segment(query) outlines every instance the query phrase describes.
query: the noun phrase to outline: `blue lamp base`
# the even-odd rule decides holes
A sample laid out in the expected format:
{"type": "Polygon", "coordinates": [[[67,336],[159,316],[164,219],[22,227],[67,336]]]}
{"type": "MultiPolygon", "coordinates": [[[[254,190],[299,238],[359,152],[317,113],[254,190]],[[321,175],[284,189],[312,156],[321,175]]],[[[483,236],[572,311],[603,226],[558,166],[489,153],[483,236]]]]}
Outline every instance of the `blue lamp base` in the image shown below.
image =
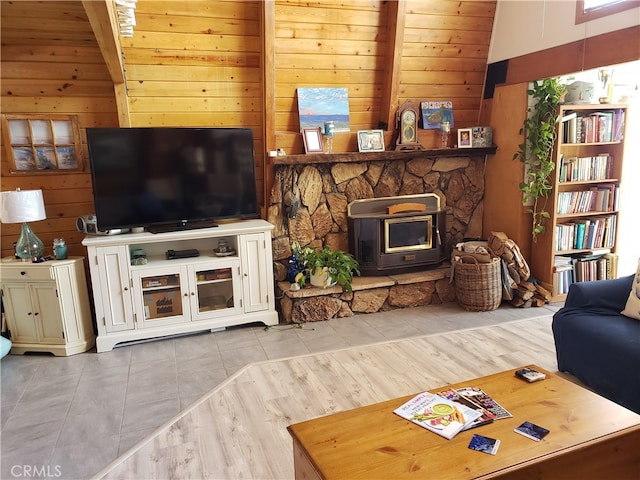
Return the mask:
{"type": "Polygon", "coordinates": [[[21,234],[16,244],[16,254],[19,258],[32,260],[41,258],[44,251],[44,244],[34,233],[26,222],[22,223],[21,234]]]}

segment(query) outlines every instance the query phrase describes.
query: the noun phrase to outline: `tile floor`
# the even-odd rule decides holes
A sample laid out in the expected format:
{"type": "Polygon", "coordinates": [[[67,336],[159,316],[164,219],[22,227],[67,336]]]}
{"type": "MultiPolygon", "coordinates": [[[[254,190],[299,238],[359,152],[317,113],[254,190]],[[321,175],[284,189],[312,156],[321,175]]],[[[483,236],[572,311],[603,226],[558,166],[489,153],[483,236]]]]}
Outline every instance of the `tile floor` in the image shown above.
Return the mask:
{"type": "Polygon", "coordinates": [[[410,337],[552,314],[562,305],[554,304],[539,308],[520,309],[505,305],[492,312],[465,312],[455,302],[365,315],[306,324],[299,328],[285,324],[267,329],[260,325],[229,328],[225,331],[176,337],[119,347],[112,351],[98,354],[93,351],[68,357],[55,357],[48,355],[9,355],[1,360],[1,478],[51,478],[78,479],[89,478],[236,371],[249,363],[410,337]]]}

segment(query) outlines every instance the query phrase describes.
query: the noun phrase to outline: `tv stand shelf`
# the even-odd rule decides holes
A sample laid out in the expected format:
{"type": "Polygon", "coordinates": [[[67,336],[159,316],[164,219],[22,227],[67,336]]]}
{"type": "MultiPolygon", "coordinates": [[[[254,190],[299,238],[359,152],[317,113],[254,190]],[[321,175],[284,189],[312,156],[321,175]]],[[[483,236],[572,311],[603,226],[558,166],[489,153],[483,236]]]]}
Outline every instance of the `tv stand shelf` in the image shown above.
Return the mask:
{"type": "Polygon", "coordinates": [[[269,325],[278,324],[278,318],[275,307],[272,261],[271,232],[274,226],[263,220],[245,220],[237,222],[224,223],[214,227],[172,231],[161,233],[144,232],[107,236],[86,236],[82,243],[88,250],[98,333],[96,344],[98,352],[108,351],[118,344],[126,342],[192,332],[217,329],[233,325],[260,322],[269,325]],[[195,249],[200,253],[197,257],[166,259],[167,250],[184,250],[195,249]],[[145,250],[146,264],[132,265],[133,250],[145,250]],[[226,242],[228,255],[221,256],[215,252],[222,241],[226,242]]]}

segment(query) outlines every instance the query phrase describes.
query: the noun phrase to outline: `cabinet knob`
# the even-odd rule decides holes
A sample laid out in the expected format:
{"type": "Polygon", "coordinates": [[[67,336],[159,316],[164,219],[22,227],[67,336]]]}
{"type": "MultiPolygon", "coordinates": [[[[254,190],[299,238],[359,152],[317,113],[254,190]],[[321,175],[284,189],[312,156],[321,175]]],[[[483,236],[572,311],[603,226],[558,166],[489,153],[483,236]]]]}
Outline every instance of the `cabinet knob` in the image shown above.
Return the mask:
{"type": "Polygon", "coordinates": [[[186,291],[183,296],[186,297],[188,297],[188,293],[186,291]]]}
{"type": "Polygon", "coordinates": [[[20,274],[24,276],[24,274],[25,276],[27,272],[25,271],[21,271],[20,274]]]}
{"type": "Polygon", "coordinates": [[[124,287],[124,291],[128,291],[128,287],[124,287]]]}
{"type": "Polygon", "coordinates": [[[39,314],[40,313],[36,312],[35,311],[34,316],[38,316],[39,314]]]}
{"type": "Polygon", "coordinates": [[[195,296],[195,292],[191,292],[191,296],[195,296]]]}

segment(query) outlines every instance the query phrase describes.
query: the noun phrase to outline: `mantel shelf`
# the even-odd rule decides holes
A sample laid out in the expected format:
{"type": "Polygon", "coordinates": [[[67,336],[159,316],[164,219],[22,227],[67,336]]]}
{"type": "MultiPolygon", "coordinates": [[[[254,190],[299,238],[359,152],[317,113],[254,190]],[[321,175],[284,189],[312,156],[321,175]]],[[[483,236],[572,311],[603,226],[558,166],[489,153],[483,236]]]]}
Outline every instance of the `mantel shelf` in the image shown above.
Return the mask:
{"type": "Polygon", "coordinates": [[[488,155],[496,153],[497,148],[494,144],[492,147],[480,148],[457,148],[435,149],[371,152],[364,153],[356,152],[350,152],[326,154],[302,154],[272,157],[274,165],[286,165],[330,163],[346,163],[395,160],[400,159],[409,159],[417,157],[463,157],[488,155]]]}

